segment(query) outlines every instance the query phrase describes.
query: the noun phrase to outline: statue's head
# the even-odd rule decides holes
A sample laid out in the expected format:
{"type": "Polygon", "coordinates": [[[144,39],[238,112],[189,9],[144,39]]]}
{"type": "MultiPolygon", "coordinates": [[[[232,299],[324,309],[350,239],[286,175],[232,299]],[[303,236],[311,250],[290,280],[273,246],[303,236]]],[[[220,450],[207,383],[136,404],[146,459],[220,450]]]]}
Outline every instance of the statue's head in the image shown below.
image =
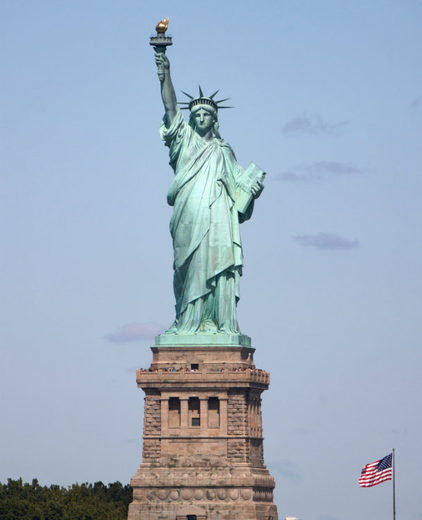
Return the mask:
{"type": "Polygon", "coordinates": [[[212,106],[208,105],[196,104],[192,109],[190,115],[189,123],[192,128],[201,136],[207,134],[211,130],[213,130],[213,133],[219,136],[218,131],[218,120],[217,111],[212,106]]]}
{"type": "Polygon", "coordinates": [[[216,137],[220,137],[218,130],[218,109],[223,108],[233,108],[231,107],[223,106],[219,104],[229,99],[228,98],[217,101],[214,101],[214,97],[218,92],[218,90],[208,97],[204,96],[201,87],[199,87],[199,97],[194,98],[193,96],[182,91],[191,100],[187,102],[181,102],[180,105],[186,105],[181,109],[189,109],[191,113],[189,121],[190,126],[196,130],[201,135],[205,135],[211,128],[216,137]]]}

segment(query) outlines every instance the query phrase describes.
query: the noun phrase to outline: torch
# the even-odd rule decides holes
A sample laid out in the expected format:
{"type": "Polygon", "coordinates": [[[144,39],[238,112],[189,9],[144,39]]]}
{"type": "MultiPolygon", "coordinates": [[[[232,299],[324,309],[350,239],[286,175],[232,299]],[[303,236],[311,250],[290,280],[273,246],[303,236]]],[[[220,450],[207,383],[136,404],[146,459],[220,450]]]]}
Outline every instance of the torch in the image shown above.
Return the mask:
{"type": "MultiPolygon", "coordinates": [[[[154,47],[155,52],[165,54],[167,46],[172,45],[172,36],[166,36],[165,34],[167,30],[169,21],[169,17],[158,22],[156,28],[156,36],[150,36],[150,45],[154,47]]],[[[159,65],[158,73],[163,72],[159,65]]]]}
{"type": "Polygon", "coordinates": [[[166,36],[165,34],[168,28],[169,18],[161,20],[156,27],[156,36],[150,36],[150,45],[154,47],[154,50],[158,53],[166,53],[166,47],[172,45],[172,36],[166,36]]]}

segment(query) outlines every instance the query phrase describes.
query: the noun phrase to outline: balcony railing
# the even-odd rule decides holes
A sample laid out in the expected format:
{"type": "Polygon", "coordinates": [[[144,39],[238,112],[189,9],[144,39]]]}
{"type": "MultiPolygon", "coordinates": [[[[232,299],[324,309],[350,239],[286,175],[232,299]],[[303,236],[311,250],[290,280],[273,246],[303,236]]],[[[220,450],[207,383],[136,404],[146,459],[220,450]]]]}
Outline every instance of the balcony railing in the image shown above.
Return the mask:
{"type": "Polygon", "coordinates": [[[228,368],[224,369],[205,369],[201,370],[179,369],[161,369],[140,369],[136,371],[136,378],[138,383],[152,381],[164,380],[169,381],[180,381],[181,379],[191,381],[211,380],[220,381],[228,380],[233,381],[251,381],[269,385],[270,373],[259,369],[232,369],[228,368]]]}

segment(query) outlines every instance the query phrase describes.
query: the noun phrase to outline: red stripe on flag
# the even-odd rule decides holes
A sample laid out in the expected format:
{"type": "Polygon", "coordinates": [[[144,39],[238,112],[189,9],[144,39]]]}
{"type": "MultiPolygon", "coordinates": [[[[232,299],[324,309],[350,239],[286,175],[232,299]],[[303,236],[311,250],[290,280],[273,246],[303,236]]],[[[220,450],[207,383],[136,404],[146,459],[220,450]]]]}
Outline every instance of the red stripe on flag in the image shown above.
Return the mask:
{"type": "Polygon", "coordinates": [[[359,479],[359,485],[362,487],[371,487],[378,484],[388,480],[392,480],[392,468],[390,467],[380,471],[377,468],[380,461],[376,461],[367,465],[363,468],[361,476],[359,479]]]}

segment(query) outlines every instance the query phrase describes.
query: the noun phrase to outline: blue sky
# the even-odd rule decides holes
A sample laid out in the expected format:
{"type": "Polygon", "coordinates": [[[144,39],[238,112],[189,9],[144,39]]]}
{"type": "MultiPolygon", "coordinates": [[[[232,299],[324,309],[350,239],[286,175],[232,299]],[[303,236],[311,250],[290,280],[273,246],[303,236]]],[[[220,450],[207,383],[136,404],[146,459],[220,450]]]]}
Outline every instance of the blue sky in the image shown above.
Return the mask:
{"type": "Polygon", "coordinates": [[[252,337],[257,367],[271,370],[271,389],[263,395],[265,460],[276,480],[276,500],[280,517],[296,516],[304,520],[384,519],[391,514],[391,482],[366,490],[357,485],[361,467],[397,448],[397,517],[422,520],[420,493],[422,365],[421,361],[422,242],[420,202],[422,198],[422,67],[422,2],[415,0],[330,1],[198,2],[103,1],[43,2],[3,0],[0,5],[2,81],[0,85],[1,273],[0,347],[1,379],[0,480],[37,477],[44,484],[103,480],[128,482],[140,462],[143,394],[135,386],[135,368],[149,366],[154,333],[173,322],[172,255],[168,224],[171,213],[165,198],[172,176],[167,154],[158,134],[162,108],[152,49],[147,42],[158,20],[169,15],[174,45],[168,50],[176,91],[195,92],[199,83],[207,94],[218,89],[237,108],[220,112],[220,131],[245,167],[253,160],[267,171],[266,188],[256,206],[253,219],[242,225],[245,262],[238,313],[241,330],[252,337]]]}

